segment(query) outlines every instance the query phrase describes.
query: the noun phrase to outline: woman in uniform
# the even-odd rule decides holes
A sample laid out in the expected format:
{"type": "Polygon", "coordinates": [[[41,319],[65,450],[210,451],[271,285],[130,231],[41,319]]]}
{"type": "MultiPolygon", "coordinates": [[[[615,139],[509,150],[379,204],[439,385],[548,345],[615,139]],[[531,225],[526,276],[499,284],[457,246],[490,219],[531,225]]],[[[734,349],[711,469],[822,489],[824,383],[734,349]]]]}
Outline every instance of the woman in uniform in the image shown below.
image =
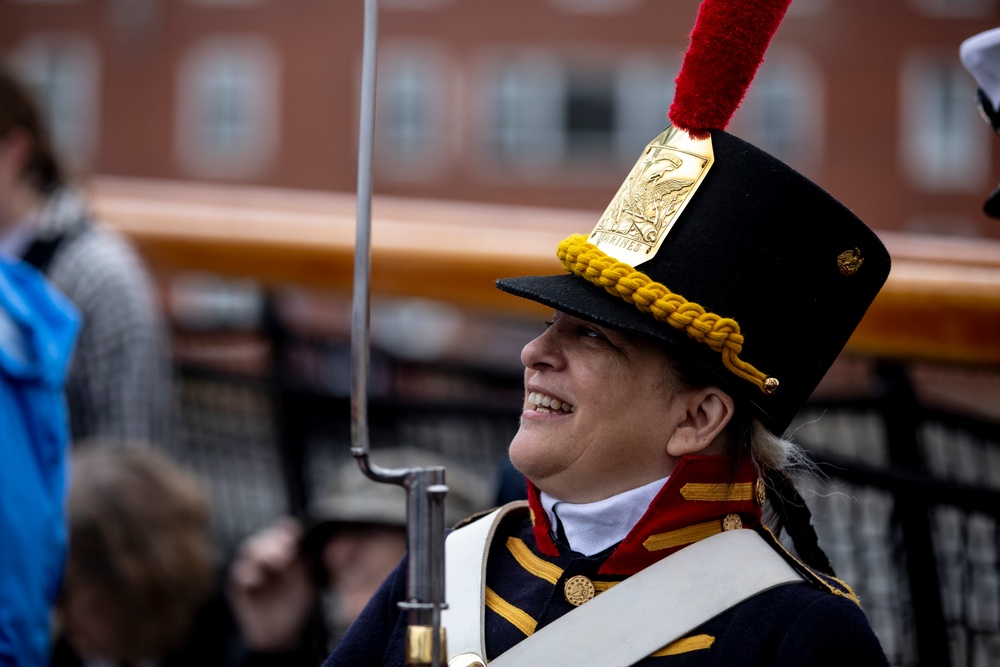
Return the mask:
{"type": "MultiPolygon", "coordinates": [[[[851,587],[835,578],[789,475],[803,457],[782,435],[837,356],[889,274],[889,256],[875,234],[831,195],[780,161],[724,130],[788,5],[787,0],[732,3],[703,1],[670,110],[671,127],[651,142],[590,234],[570,236],[557,249],[565,274],[499,280],[501,290],[544,304],[555,311],[545,331],[522,349],[525,389],[520,428],[510,446],[511,461],[528,479],[528,501],[471,521],[450,534],[446,553],[448,609],[443,617],[451,665],[844,665],[886,665],[886,659],[851,587]],[[773,528],[785,527],[793,546],[787,550],[765,523],[765,509],[773,528]]],[[[407,653],[406,614],[396,606],[405,596],[406,562],[388,579],[325,665],[404,665],[407,653]]]]}

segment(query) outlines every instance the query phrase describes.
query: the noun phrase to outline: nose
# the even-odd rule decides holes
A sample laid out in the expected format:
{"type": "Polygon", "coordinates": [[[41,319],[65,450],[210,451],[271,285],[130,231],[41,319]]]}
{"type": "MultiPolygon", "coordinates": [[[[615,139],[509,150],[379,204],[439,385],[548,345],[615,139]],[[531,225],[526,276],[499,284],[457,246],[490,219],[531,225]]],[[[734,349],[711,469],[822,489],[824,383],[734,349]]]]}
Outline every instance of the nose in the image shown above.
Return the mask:
{"type": "Polygon", "coordinates": [[[558,345],[555,344],[554,326],[550,326],[541,334],[524,346],[521,353],[522,364],[528,369],[540,370],[548,368],[558,368],[562,363],[558,345]]]}

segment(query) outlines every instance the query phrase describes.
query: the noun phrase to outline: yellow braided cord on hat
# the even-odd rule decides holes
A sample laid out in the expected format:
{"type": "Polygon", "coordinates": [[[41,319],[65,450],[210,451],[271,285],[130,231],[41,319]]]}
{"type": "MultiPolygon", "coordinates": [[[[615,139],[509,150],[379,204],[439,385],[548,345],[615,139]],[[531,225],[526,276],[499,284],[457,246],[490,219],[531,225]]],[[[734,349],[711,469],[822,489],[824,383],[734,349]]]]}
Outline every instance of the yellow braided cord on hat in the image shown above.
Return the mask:
{"type": "Polygon", "coordinates": [[[611,257],[586,240],[588,236],[575,234],[559,243],[557,255],[566,269],[634,305],[642,312],[651,314],[657,320],[687,333],[689,337],[708,346],[721,354],[723,363],[729,371],[765,391],[766,375],[739,358],[744,338],[736,321],[707,311],[700,305],[689,301],[632,267],[611,257]]]}

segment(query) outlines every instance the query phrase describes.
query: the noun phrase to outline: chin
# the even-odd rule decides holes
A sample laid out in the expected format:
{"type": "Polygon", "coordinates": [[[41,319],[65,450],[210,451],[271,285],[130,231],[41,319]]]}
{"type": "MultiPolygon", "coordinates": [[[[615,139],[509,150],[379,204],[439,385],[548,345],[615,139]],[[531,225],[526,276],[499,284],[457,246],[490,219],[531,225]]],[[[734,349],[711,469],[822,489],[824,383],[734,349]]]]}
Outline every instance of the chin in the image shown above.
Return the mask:
{"type": "Polygon", "coordinates": [[[544,452],[540,450],[540,445],[519,431],[512,440],[508,452],[511,463],[521,473],[533,481],[540,478],[543,466],[544,452]]]}
{"type": "Polygon", "coordinates": [[[520,444],[518,435],[515,436],[508,448],[508,456],[513,466],[521,473],[527,475],[525,467],[526,460],[525,462],[524,446],[520,444]]]}

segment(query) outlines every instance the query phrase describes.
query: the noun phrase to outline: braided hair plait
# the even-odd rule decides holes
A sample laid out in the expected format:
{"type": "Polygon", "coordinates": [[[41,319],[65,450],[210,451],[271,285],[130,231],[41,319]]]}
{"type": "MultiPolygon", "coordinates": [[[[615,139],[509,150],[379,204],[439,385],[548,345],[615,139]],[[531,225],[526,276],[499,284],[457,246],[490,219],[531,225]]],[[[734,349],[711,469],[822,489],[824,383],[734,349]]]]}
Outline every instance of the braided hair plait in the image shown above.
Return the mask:
{"type": "MultiPolygon", "coordinates": [[[[765,482],[766,496],[772,515],[768,522],[775,535],[779,536],[782,530],[786,531],[799,558],[808,566],[818,572],[835,576],[828,558],[818,543],[818,537],[812,525],[810,510],[792,482],[792,473],[818,474],[818,469],[805,451],[797,445],[772,433],[743,406],[737,405],[735,411],[726,427],[733,455],[732,481],[736,480],[742,461],[749,457],[765,482]]],[[[689,391],[712,384],[712,380],[697,366],[688,359],[679,355],[671,355],[666,378],[668,385],[676,391],[689,391]]]]}
{"type": "Polygon", "coordinates": [[[832,576],[836,575],[827,556],[819,545],[818,536],[812,524],[810,510],[795,486],[789,471],[814,469],[814,465],[803,450],[796,445],[773,434],[755,419],[751,432],[751,454],[765,481],[767,499],[773,515],[771,523],[774,533],[779,536],[783,529],[792,541],[795,551],[805,564],[817,571],[832,576]]]}
{"type": "Polygon", "coordinates": [[[836,576],[827,556],[818,543],[818,537],[811,521],[811,514],[805,502],[796,489],[790,477],[783,470],[770,470],[765,477],[767,489],[767,498],[776,517],[774,525],[776,535],[784,528],[792,541],[796,552],[805,563],[818,572],[832,576],[836,576]]]}

